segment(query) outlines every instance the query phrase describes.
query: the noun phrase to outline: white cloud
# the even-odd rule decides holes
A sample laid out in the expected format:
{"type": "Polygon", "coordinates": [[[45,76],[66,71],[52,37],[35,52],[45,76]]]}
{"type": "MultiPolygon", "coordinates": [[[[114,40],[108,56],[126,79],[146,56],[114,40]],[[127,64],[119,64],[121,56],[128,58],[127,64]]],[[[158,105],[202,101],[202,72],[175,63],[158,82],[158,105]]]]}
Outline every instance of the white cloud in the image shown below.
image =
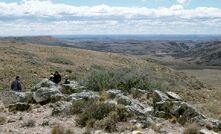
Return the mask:
{"type": "Polygon", "coordinates": [[[190,2],[192,0],[177,0],[178,3],[182,4],[186,4],[190,2]]]}
{"type": "Polygon", "coordinates": [[[90,34],[97,33],[200,33],[220,33],[219,29],[221,29],[221,9],[209,7],[200,7],[193,9],[186,9],[181,5],[175,5],[169,8],[165,8],[129,7],[115,7],[106,5],[88,6],[78,6],[63,4],[56,4],[51,1],[33,0],[25,0],[20,3],[8,3],[0,2],[0,30],[5,34],[9,35],[13,33],[20,34],[57,34],[92,33],[90,34]]]}

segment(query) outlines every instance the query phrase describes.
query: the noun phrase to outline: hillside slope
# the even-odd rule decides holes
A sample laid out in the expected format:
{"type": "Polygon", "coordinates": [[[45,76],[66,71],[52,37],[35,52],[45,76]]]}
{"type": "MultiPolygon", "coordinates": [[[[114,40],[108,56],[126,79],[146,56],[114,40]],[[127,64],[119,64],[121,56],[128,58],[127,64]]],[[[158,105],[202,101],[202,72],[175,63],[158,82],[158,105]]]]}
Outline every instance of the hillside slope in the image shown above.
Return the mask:
{"type": "Polygon", "coordinates": [[[205,42],[198,45],[194,48],[191,50],[184,53],[180,53],[178,56],[178,57],[183,58],[187,58],[189,62],[194,62],[201,65],[207,65],[220,66],[221,64],[221,41],[214,41],[210,42],[205,42]]]}
{"type": "Polygon", "coordinates": [[[0,60],[0,73],[2,74],[0,77],[0,82],[3,87],[9,87],[9,84],[16,75],[21,75],[22,77],[23,83],[26,89],[30,89],[33,83],[36,83],[39,79],[50,76],[49,75],[56,70],[61,72],[63,76],[66,74],[73,78],[79,78],[84,75],[92,69],[102,67],[114,68],[133,67],[136,69],[140,68],[145,69],[149,76],[151,80],[156,81],[156,83],[160,83],[159,87],[163,87],[165,89],[169,88],[178,90],[179,89],[200,89],[205,87],[205,85],[196,79],[187,77],[185,74],[176,72],[172,69],[150,62],[130,56],[125,56],[117,54],[97,52],[70,48],[45,46],[29,44],[17,43],[11,43],[11,41],[2,41],[0,44],[0,51],[1,55],[0,60]]]}
{"type": "MultiPolygon", "coordinates": [[[[211,116],[218,117],[220,114],[220,110],[217,106],[220,102],[220,90],[212,90],[203,83],[198,80],[194,77],[188,76],[184,73],[177,72],[170,68],[151,62],[146,61],[133,56],[127,56],[118,54],[99,52],[92,51],[73,48],[69,48],[54,46],[47,46],[39,44],[13,42],[5,40],[0,42],[0,90],[8,89],[12,80],[13,80],[16,75],[20,75],[22,80],[22,84],[25,90],[30,90],[32,86],[39,82],[43,78],[48,78],[50,74],[57,70],[61,73],[62,76],[67,75],[66,74],[70,76],[70,79],[76,79],[80,81],[89,73],[93,70],[98,70],[101,68],[106,68],[112,70],[119,68],[132,68],[137,71],[142,70],[146,74],[150,81],[158,84],[153,87],[149,86],[151,89],[156,88],[163,90],[169,91],[173,91],[181,95],[184,99],[193,103],[197,102],[201,105],[197,105],[202,109],[202,112],[211,113],[211,116]],[[213,101],[216,100],[216,103],[213,101]],[[202,97],[195,97],[200,96],[202,97]],[[209,102],[211,103],[204,103],[209,102]]],[[[143,89],[146,90],[151,90],[149,89],[143,89]]]]}

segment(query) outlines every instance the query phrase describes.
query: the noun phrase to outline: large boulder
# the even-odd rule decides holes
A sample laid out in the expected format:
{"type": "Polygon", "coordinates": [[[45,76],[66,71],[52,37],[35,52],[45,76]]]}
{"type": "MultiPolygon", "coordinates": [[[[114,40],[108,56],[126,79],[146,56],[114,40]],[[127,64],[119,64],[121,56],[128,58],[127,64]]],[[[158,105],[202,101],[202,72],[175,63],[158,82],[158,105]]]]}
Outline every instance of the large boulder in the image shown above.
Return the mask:
{"type": "Polygon", "coordinates": [[[80,86],[78,82],[76,81],[71,81],[70,84],[63,84],[61,90],[62,93],[66,94],[70,94],[80,92],[86,88],[84,86],[80,86]]]}
{"type": "Polygon", "coordinates": [[[18,102],[31,103],[33,101],[32,92],[21,92],[9,91],[5,91],[2,93],[2,97],[1,98],[3,102],[5,107],[7,107],[11,104],[17,103],[18,102]]]}
{"type": "Polygon", "coordinates": [[[57,93],[50,96],[50,102],[54,103],[58,101],[63,101],[67,100],[66,96],[65,95],[60,93],[57,93]]]}
{"type": "Polygon", "coordinates": [[[29,110],[31,106],[29,105],[31,104],[18,102],[14,104],[10,104],[9,106],[9,110],[10,112],[19,111],[24,111],[29,110]]]}
{"type": "MultiPolygon", "coordinates": [[[[45,104],[50,102],[55,95],[63,96],[62,95],[62,94],[59,89],[55,86],[53,87],[49,87],[51,88],[46,87],[42,87],[35,92],[33,93],[33,97],[36,102],[41,104],[45,104]]],[[[55,101],[60,101],[58,100],[52,100],[55,101]]]]}
{"type": "Polygon", "coordinates": [[[85,99],[89,100],[93,100],[99,97],[99,94],[96,92],[88,91],[84,91],[79,93],[74,93],[69,96],[69,100],[75,101],[78,100],[85,99]]]}
{"type": "Polygon", "coordinates": [[[162,102],[158,102],[153,106],[155,106],[154,109],[155,116],[163,118],[172,118],[170,117],[175,116],[179,117],[180,116],[179,113],[177,113],[177,111],[180,107],[181,103],[182,102],[176,101],[160,101],[162,102]],[[177,115],[175,114],[179,114],[177,115]]]}
{"type": "Polygon", "coordinates": [[[131,105],[132,102],[130,98],[129,97],[122,94],[118,94],[117,96],[116,94],[116,101],[120,104],[127,105],[131,105]]]}
{"type": "Polygon", "coordinates": [[[179,123],[184,124],[188,121],[197,117],[197,118],[199,117],[205,119],[205,116],[200,113],[191,105],[184,102],[177,101],[173,101],[169,100],[170,101],[166,101],[158,102],[156,103],[154,109],[155,116],[163,118],[170,118],[174,116],[177,118],[179,123]]]}
{"type": "Polygon", "coordinates": [[[44,79],[41,81],[32,88],[32,91],[35,91],[43,87],[45,87],[50,88],[56,86],[54,82],[53,82],[48,79],[44,79]]]}
{"type": "Polygon", "coordinates": [[[149,106],[150,105],[145,105],[141,103],[137,100],[132,100],[130,105],[127,105],[126,107],[129,112],[135,115],[140,115],[141,116],[145,115],[150,114],[153,112],[153,107],[149,106]]]}
{"type": "Polygon", "coordinates": [[[178,118],[178,122],[182,124],[184,124],[188,121],[195,117],[199,116],[203,118],[207,118],[199,112],[191,105],[184,102],[182,102],[179,109],[176,111],[176,116],[180,116],[178,118]]]}
{"type": "Polygon", "coordinates": [[[71,111],[72,103],[71,102],[59,101],[58,103],[57,101],[53,107],[52,114],[53,116],[58,115],[69,115],[71,111]]]}
{"type": "Polygon", "coordinates": [[[154,90],[153,93],[153,103],[156,104],[158,102],[169,100],[169,97],[164,93],[158,90],[154,90]]]}

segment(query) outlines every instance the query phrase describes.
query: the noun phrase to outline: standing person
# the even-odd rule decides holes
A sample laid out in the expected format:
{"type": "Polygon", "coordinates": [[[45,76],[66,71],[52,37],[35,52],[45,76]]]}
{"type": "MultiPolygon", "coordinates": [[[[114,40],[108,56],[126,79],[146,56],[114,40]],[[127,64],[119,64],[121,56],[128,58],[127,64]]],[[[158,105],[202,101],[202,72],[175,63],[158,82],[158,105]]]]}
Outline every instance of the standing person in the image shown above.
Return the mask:
{"type": "Polygon", "coordinates": [[[61,82],[61,76],[57,70],[54,74],[53,81],[55,84],[59,84],[57,83],[61,82]]]}
{"type": "Polygon", "coordinates": [[[11,88],[13,91],[18,91],[18,92],[22,90],[20,79],[19,75],[18,77],[17,75],[16,78],[13,82],[12,81],[11,88]]]}

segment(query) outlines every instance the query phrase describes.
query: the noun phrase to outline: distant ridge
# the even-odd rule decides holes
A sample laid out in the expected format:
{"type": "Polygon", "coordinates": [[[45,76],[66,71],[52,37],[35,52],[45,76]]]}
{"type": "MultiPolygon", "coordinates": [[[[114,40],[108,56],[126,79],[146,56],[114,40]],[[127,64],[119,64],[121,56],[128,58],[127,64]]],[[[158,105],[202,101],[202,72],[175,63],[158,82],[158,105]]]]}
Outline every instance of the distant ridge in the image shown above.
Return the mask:
{"type": "Polygon", "coordinates": [[[1,40],[5,40],[13,42],[20,42],[25,43],[40,44],[44,45],[57,46],[62,46],[66,47],[70,46],[66,43],[67,42],[61,39],[55,38],[51,36],[24,36],[22,37],[2,37],[0,38],[1,40]]]}

